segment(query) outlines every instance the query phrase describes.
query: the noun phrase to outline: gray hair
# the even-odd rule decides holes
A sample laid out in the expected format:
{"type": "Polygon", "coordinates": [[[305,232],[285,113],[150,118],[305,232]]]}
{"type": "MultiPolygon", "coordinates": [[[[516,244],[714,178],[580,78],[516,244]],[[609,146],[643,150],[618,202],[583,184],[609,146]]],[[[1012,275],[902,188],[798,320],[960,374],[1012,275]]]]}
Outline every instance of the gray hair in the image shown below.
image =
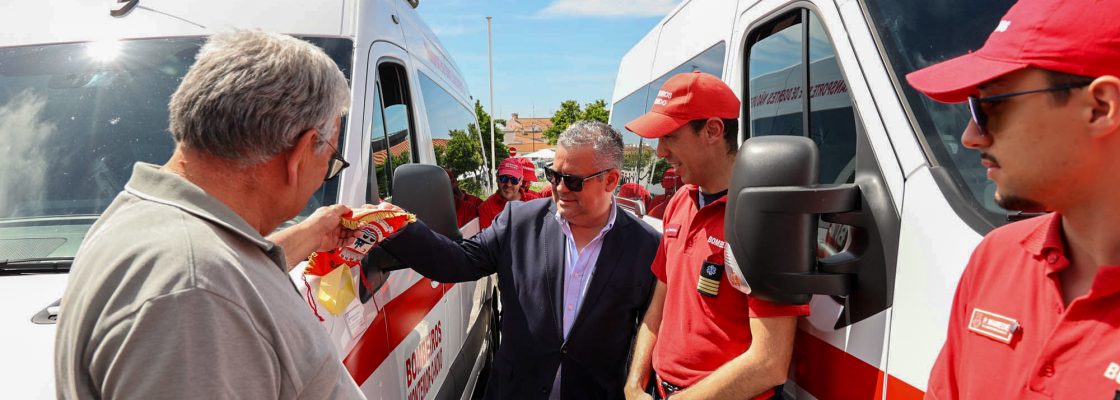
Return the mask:
{"type": "Polygon", "coordinates": [[[557,140],[558,145],[568,149],[584,146],[591,146],[596,154],[596,164],[601,168],[608,168],[621,169],[623,158],[623,141],[621,135],[609,125],[601,122],[589,120],[580,120],[567,127],[559,136],[557,140]]]}
{"type": "Polygon", "coordinates": [[[316,151],[322,151],[333,132],[335,120],[349,109],[350,92],[345,78],[334,61],[315,45],[290,36],[254,30],[220,33],[212,36],[199,52],[196,60],[171,98],[169,107],[170,131],[177,144],[228,160],[236,160],[247,166],[263,162],[292,147],[302,132],[317,128],[319,135],[316,151]]]}

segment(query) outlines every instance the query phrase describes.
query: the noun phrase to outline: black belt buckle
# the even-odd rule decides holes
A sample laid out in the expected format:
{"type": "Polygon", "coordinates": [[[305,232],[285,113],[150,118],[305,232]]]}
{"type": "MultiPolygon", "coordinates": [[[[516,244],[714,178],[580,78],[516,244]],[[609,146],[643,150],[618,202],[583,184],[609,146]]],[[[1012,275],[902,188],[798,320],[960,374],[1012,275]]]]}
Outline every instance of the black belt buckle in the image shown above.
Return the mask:
{"type": "Polygon", "coordinates": [[[661,381],[662,388],[663,388],[667,396],[671,395],[684,389],[683,388],[672,384],[665,381],[661,381]]]}

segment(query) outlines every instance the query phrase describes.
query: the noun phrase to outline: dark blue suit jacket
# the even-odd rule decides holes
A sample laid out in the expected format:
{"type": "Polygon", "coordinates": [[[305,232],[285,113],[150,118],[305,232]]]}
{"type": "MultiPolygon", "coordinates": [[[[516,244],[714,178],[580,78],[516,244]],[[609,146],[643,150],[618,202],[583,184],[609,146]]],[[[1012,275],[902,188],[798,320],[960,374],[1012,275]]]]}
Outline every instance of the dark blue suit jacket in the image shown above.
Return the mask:
{"type": "Polygon", "coordinates": [[[654,280],[650,267],[657,250],[659,233],[619,207],[613,228],[606,234],[593,276],[567,339],[562,334],[562,299],[565,237],[555,217],[556,208],[551,197],[525,202],[510,202],[488,229],[474,237],[457,243],[430,230],[422,223],[412,224],[380,245],[401,261],[430,279],[442,282],[472,281],[497,272],[503,308],[501,330],[502,338],[487,386],[487,399],[547,399],[558,367],[562,366],[561,391],[563,399],[622,399],[629,352],[641,318],[651,296],[654,280]]]}

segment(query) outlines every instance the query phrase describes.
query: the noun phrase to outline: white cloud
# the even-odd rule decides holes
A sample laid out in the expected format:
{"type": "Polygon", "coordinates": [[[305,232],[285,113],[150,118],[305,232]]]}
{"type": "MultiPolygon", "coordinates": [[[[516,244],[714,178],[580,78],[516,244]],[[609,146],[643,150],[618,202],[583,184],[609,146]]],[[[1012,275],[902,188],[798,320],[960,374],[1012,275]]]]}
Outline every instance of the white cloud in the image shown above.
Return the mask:
{"type": "Polygon", "coordinates": [[[554,0],[551,4],[539,12],[538,16],[543,17],[662,17],[672,10],[681,0],[554,0]]]}

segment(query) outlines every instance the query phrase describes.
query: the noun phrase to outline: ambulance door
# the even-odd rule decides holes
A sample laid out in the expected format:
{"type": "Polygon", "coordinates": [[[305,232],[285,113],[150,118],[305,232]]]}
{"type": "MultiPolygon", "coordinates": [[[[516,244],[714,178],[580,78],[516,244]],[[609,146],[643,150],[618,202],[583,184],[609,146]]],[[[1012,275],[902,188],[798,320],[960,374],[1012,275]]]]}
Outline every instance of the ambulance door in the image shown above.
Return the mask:
{"type": "MultiPolygon", "coordinates": [[[[385,332],[381,343],[362,343],[354,348],[344,361],[367,396],[371,398],[402,399],[423,394],[417,390],[424,370],[432,363],[431,345],[437,343],[445,308],[436,307],[444,292],[441,286],[402,266],[380,248],[375,248],[363,263],[365,279],[359,289],[361,299],[371,299],[380,309],[379,318],[369,329],[380,329],[385,332]]],[[[373,116],[370,120],[369,151],[363,166],[368,175],[367,204],[383,200],[393,201],[393,170],[400,165],[415,162],[419,159],[416,149],[416,104],[407,61],[409,56],[401,47],[387,42],[376,42],[371,45],[367,67],[367,106],[373,116]]]]}
{"type": "MultiPolygon", "coordinates": [[[[853,193],[849,208],[856,211],[810,214],[815,231],[806,231],[815,238],[814,252],[805,254],[807,274],[819,273],[836,285],[787,286],[778,296],[788,303],[810,302],[812,315],[800,320],[789,384],[784,390],[800,398],[873,398],[884,382],[888,336],[899,223],[892,187],[901,192],[901,174],[890,145],[880,128],[871,135],[863,115],[878,116],[873,104],[856,101],[869,91],[838,15],[830,2],[817,7],[807,4],[771,9],[750,8],[741,16],[744,46],[733,84],[740,85],[744,110],[741,120],[744,136],[755,138],[770,136],[792,136],[810,139],[817,149],[817,183],[853,193]]],[[[773,282],[751,281],[755,296],[770,299],[766,290],[773,282]]],[[[742,257],[738,251],[735,256],[754,261],[753,266],[767,264],[758,257],[742,257]]],[[[792,214],[805,213],[791,202],[786,205],[792,214]]],[[[738,220],[729,226],[729,242],[733,242],[731,231],[743,222],[738,220]]],[[[729,213],[734,213],[739,205],[729,206],[729,213]]]]}
{"type": "MultiPolygon", "coordinates": [[[[424,66],[417,74],[425,118],[430,138],[433,162],[455,176],[454,185],[464,192],[481,198],[486,195],[484,188],[486,176],[479,172],[483,166],[476,119],[471,106],[451,93],[457,92],[438,70],[424,66]]],[[[488,326],[484,320],[482,324],[476,324],[486,297],[474,297],[477,289],[490,281],[488,277],[475,281],[450,284],[445,284],[446,292],[442,302],[447,311],[447,317],[442,334],[443,368],[449,375],[440,391],[447,393],[461,393],[466,387],[481,350],[488,326]]],[[[468,223],[459,227],[464,238],[475,234],[472,230],[463,228],[474,225],[468,223]]]]}

